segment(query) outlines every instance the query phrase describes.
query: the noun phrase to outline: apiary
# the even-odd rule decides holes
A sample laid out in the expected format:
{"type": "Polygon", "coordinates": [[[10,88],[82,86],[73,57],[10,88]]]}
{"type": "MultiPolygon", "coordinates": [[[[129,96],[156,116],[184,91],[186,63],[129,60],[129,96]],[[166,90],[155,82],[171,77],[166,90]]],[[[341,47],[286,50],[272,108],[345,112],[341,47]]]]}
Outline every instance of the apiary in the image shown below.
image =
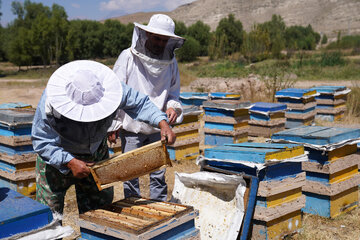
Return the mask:
{"type": "Polygon", "coordinates": [[[287,89],[283,89],[276,92],[275,96],[279,103],[285,103],[287,106],[287,110],[285,114],[286,120],[285,128],[292,128],[304,125],[311,125],[314,121],[316,113],[316,105],[315,96],[317,95],[316,90],[305,89],[293,88],[289,88],[287,89]]]}
{"type": "Polygon", "coordinates": [[[309,162],[302,162],[302,169],[306,174],[306,183],[302,189],[303,193],[306,197],[306,205],[303,209],[304,212],[330,218],[334,218],[345,212],[352,210],[358,206],[358,198],[357,187],[360,182],[360,176],[358,172],[359,156],[357,152],[357,143],[360,138],[360,129],[342,128],[311,126],[306,127],[304,126],[279,132],[273,135],[272,140],[280,142],[295,142],[304,145],[308,152],[309,162]]]}
{"type": "Polygon", "coordinates": [[[256,197],[256,203],[253,217],[251,239],[280,239],[285,236],[301,229],[301,210],[305,205],[305,197],[302,193],[302,188],[305,183],[305,174],[301,168],[301,163],[308,160],[304,151],[304,147],[296,144],[284,144],[254,143],[246,142],[237,144],[227,144],[224,146],[205,149],[204,158],[200,161],[204,169],[210,168],[233,173],[244,174],[259,178],[259,185],[256,197]]]}
{"type": "Polygon", "coordinates": [[[251,102],[242,102],[238,100],[212,100],[210,101],[206,101],[203,106],[204,112],[203,120],[204,122],[204,146],[207,147],[218,146],[229,143],[238,143],[242,142],[247,141],[249,128],[248,124],[249,118],[249,109],[251,106],[251,102]]]}
{"type": "Polygon", "coordinates": [[[346,88],[345,86],[319,86],[310,89],[316,90],[320,94],[316,98],[317,105],[316,108],[317,113],[315,118],[325,121],[331,121],[329,122],[337,121],[343,118],[346,110],[346,106],[347,96],[351,90],[346,88]]]}
{"type": "Polygon", "coordinates": [[[192,207],[173,203],[156,201],[140,198],[128,198],[113,203],[100,209],[92,210],[79,215],[79,223],[82,239],[156,239],[161,240],[174,239],[189,239],[198,235],[199,230],[195,228],[194,220],[199,214],[192,207]]]}
{"type": "Polygon", "coordinates": [[[35,112],[35,110],[31,108],[15,108],[11,109],[0,109],[0,187],[6,187],[19,192],[28,196],[34,196],[36,190],[35,179],[35,170],[36,154],[33,150],[31,140],[31,132],[32,122],[35,112]]]}
{"type": "Polygon", "coordinates": [[[273,103],[257,102],[250,109],[249,134],[250,136],[263,137],[269,138],[273,133],[284,130],[286,121],[285,112],[287,108],[286,104],[277,103],[273,103]]]}

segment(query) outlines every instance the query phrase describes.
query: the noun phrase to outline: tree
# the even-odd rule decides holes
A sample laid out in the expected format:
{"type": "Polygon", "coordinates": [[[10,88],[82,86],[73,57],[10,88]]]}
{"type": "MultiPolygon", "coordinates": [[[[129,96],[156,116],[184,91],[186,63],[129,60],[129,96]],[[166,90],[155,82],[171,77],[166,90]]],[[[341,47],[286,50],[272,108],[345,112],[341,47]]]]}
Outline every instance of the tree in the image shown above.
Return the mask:
{"type": "Polygon", "coordinates": [[[263,24],[259,24],[259,30],[268,33],[270,41],[269,49],[268,49],[272,54],[272,56],[276,58],[280,58],[281,54],[280,55],[281,51],[285,48],[285,40],[284,38],[286,26],[281,16],[279,15],[273,15],[271,21],[265,22],[263,24]]]}
{"type": "Polygon", "coordinates": [[[251,62],[255,62],[260,61],[267,58],[269,54],[269,52],[271,41],[269,34],[269,32],[265,31],[262,30],[259,26],[260,25],[254,25],[252,29],[248,34],[244,32],[244,40],[242,48],[242,52],[244,56],[247,60],[251,62]]]}
{"type": "Polygon", "coordinates": [[[195,60],[199,55],[200,49],[200,44],[197,40],[190,36],[185,36],[186,40],[184,44],[181,48],[176,50],[176,55],[178,60],[182,62],[187,62],[195,60]]]}
{"type": "Polygon", "coordinates": [[[106,20],[104,24],[103,33],[103,51],[104,55],[110,57],[114,57],[118,56],[121,51],[129,47],[131,43],[132,32],[133,28],[133,24],[125,25],[121,24],[119,21],[115,20],[106,20]]]}
{"type": "MultiPolygon", "coordinates": [[[[0,0],[0,10],[1,8],[2,1],[0,0]]],[[[2,13],[1,11],[0,14],[0,18],[1,20],[2,13]]],[[[1,29],[1,25],[0,27],[1,29]]]]}
{"type": "Polygon", "coordinates": [[[66,37],[68,29],[68,26],[67,15],[64,8],[62,6],[55,4],[52,5],[50,21],[52,38],[51,41],[51,53],[55,53],[55,59],[56,65],[60,65],[60,60],[63,56],[64,58],[65,49],[66,37]]]}
{"type": "Polygon", "coordinates": [[[216,34],[217,42],[223,44],[224,50],[224,54],[226,55],[234,53],[240,51],[243,41],[243,28],[242,24],[239,20],[235,20],[235,18],[233,14],[229,14],[227,19],[225,18],[221,19],[217,27],[215,32],[216,34]],[[226,40],[226,42],[223,41],[226,40]]]}
{"type": "Polygon", "coordinates": [[[324,34],[321,41],[321,44],[326,44],[328,41],[327,35],[325,34],[324,34]]]}
{"type": "Polygon", "coordinates": [[[210,26],[206,24],[205,24],[201,21],[197,21],[197,22],[189,27],[187,31],[189,36],[193,37],[193,38],[199,42],[200,46],[200,50],[199,54],[202,56],[204,56],[208,55],[208,49],[210,37],[210,26]]]}
{"type": "Polygon", "coordinates": [[[187,28],[184,22],[180,21],[178,21],[174,20],[175,24],[175,34],[181,36],[183,36],[187,34],[187,28]]]}

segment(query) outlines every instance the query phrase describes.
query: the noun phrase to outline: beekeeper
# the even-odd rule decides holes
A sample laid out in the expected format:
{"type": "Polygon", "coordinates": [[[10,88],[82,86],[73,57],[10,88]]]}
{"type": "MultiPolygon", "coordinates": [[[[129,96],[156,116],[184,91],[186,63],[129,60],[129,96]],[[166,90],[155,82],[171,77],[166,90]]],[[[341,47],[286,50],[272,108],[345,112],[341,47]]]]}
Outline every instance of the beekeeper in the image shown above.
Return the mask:
{"type": "MultiPolygon", "coordinates": [[[[122,82],[148,96],[161,111],[165,112],[169,120],[169,124],[180,123],[183,117],[182,112],[182,108],[179,100],[180,90],[180,80],[178,66],[175,57],[174,50],[181,47],[184,43],[185,39],[174,34],[175,24],[171,18],[162,14],[155,14],[151,18],[147,26],[135,22],[131,47],[121,52],[119,57],[114,66],[114,71],[122,82]]],[[[137,121],[123,111],[124,119],[122,125],[121,137],[122,151],[125,152],[135,149],[160,139],[160,130],[157,128],[145,123],[137,121]]],[[[150,198],[158,200],[166,201],[167,197],[167,186],[165,180],[165,169],[150,174],[150,198]]],[[[136,196],[140,196],[139,182],[137,178],[124,183],[124,193],[125,197],[136,196]]]]}
{"type": "Polygon", "coordinates": [[[111,203],[113,199],[113,189],[109,188],[99,192],[87,166],[108,157],[107,136],[113,137],[116,132],[117,120],[121,109],[135,119],[160,128],[164,141],[166,137],[170,145],[175,141],[175,135],[169,127],[166,114],[159,110],[149,99],[146,95],[137,92],[121,82],[112,70],[103,64],[86,60],[79,60],[64,65],[55,71],[50,78],[41,98],[34,117],[32,129],[32,139],[33,147],[38,156],[36,162],[36,200],[48,205],[54,211],[62,213],[64,206],[64,199],[67,189],[75,183],[78,207],[80,213],[111,203]]]}

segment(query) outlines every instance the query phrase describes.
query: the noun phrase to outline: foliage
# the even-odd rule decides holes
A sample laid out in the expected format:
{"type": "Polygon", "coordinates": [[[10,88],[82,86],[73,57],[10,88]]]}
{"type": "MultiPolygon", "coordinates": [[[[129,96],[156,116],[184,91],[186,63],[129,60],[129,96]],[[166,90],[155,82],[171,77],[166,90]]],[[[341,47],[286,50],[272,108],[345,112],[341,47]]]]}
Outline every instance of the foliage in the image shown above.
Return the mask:
{"type": "Polygon", "coordinates": [[[285,45],[287,49],[298,50],[311,50],[315,49],[315,48],[318,43],[320,39],[320,34],[314,32],[311,25],[306,26],[308,27],[298,26],[291,26],[285,29],[285,40],[286,44],[285,45]]]}
{"type": "Polygon", "coordinates": [[[175,34],[179,36],[185,36],[187,33],[187,28],[184,22],[180,21],[178,21],[174,20],[175,24],[175,34]]]}
{"type": "Polygon", "coordinates": [[[322,37],[321,42],[321,44],[327,44],[328,40],[328,39],[326,34],[325,33],[322,37]]]}
{"type": "Polygon", "coordinates": [[[345,61],[342,57],[342,56],[341,52],[337,51],[335,52],[332,51],[328,52],[324,52],[321,54],[320,65],[323,66],[331,66],[342,65],[346,62],[345,61]]]}
{"type": "Polygon", "coordinates": [[[267,58],[269,54],[270,42],[270,37],[269,33],[260,29],[259,25],[254,25],[252,30],[248,33],[244,33],[244,42],[242,48],[242,52],[244,56],[248,61],[253,62],[257,62],[263,60],[267,58]]]}
{"type": "Polygon", "coordinates": [[[190,36],[185,36],[186,40],[184,44],[181,48],[176,50],[176,54],[177,58],[180,62],[191,61],[195,60],[199,55],[200,47],[200,43],[194,38],[190,36]]]}
{"type": "Polygon", "coordinates": [[[205,24],[201,21],[197,21],[196,23],[190,26],[189,27],[187,30],[187,34],[192,37],[199,42],[200,46],[199,56],[207,56],[208,54],[208,49],[210,37],[210,26],[206,24],[205,24]]]}
{"type": "Polygon", "coordinates": [[[235,20],[234,14],[229,14],[227,18],[221,19],[216,29],[215,34],[215,38],[214,47],[210,48],[217,53],[210,53],[215,56],[222,57],[240,51],[243,41],[243,28],[242,24],[239,20],[235,20]]]}
{"type": "Polygon", "coordinates": [[[330,43],[327,47],[327,49],[345,49],[360,48],[360,35],[355,35],[351,36],[345,36],[343,37],[338,41],[330,43]]]}
{"type": "Polygon", "coordinates": [[[115,57],[119,55],[121,51],[129,47],[130,47],[131,40],[133,28],[133,24],[124,25],[119,22],[120,21],[112,20],[106,20],[103,27],[103,52],[104,56],[109,57],[115,57]]]}
{"type": "Polygon", "coordinates": [[[266,22],[258,25],[259,31],[264,32],[264,34],[268,34],[270,42],[269,43],[269,50],[274,58],[280,58],[281,54],[281,50],[284,49],[285,45],[285,40],[284,38],[286,26],[281,16],[279,15],[273,15],[271,21],[266,22]]]}

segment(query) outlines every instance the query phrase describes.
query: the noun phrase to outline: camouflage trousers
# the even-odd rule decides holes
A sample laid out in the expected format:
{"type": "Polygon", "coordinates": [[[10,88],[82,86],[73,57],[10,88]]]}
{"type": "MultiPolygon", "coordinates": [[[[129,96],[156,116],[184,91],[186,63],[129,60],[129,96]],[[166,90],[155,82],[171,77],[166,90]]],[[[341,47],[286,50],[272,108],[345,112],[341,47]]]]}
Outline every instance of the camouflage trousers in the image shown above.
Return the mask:
{"type": "MultiPolygon", "coordinates": [[[[75,185],[77,202],[79,211],[80,214],[92,209],[96,209],[104,205],[112,203],[114,192],[112,187],[99,191],[91,174],[87,177],[81,179],[75,178],[71,172],[65,175],[63,174],[57,169],[48,164],[38,155],[36,162],[36,200],[49,206],[52,211],[63,214],[65,195],[70,186],[75,185]]],[[[94,161],[96,162],[105,159],[109,157],[108,148],[105,139],[103,143],[93,155],[76,155],[75,157],[82,160],[90,161],[94,161]]]]}

